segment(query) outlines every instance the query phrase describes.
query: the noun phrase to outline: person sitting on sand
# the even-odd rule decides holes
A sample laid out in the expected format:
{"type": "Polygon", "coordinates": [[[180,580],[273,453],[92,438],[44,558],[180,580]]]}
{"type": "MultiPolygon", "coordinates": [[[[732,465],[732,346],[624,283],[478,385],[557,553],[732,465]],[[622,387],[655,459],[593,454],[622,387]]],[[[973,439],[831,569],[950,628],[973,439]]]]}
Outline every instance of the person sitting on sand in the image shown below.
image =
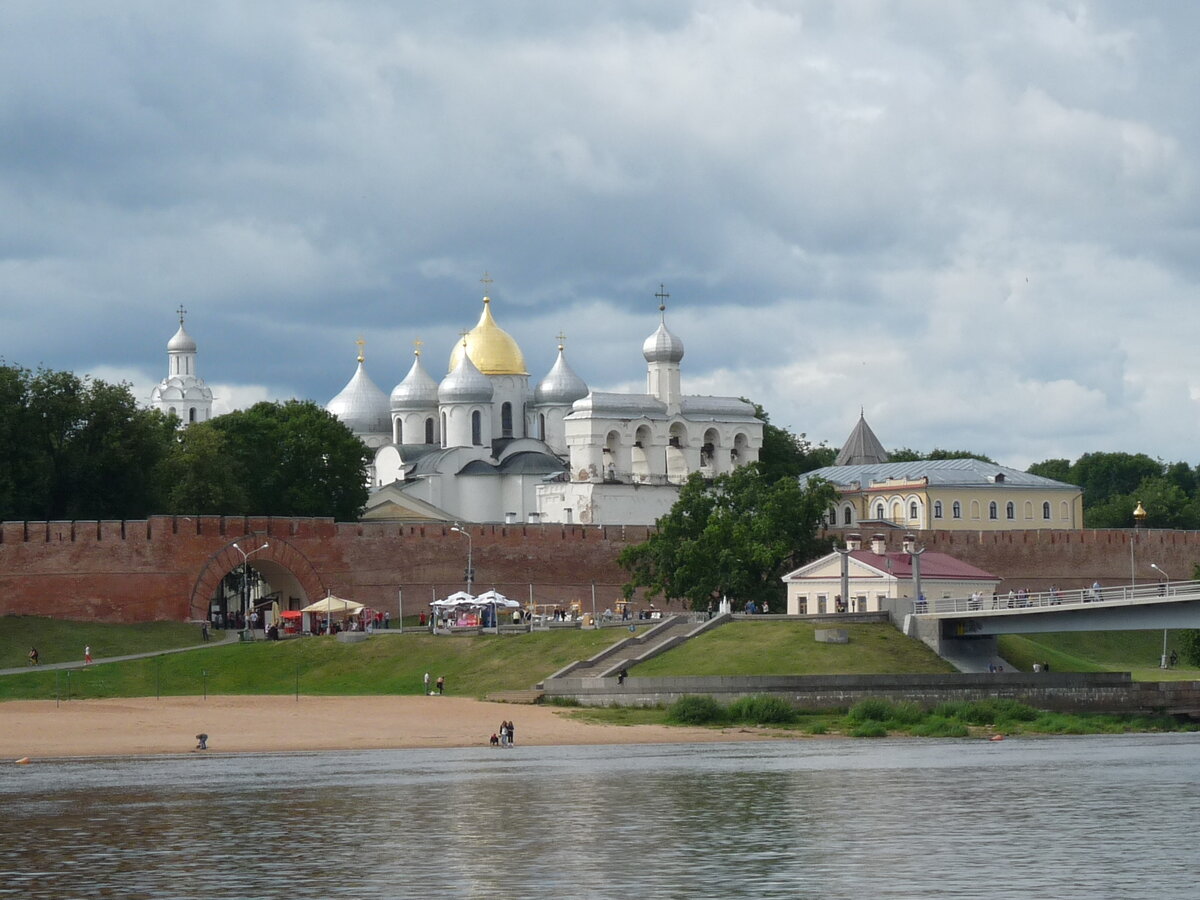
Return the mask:
{"type": "Polygon", "coordinates": [[[491,736],[490,741],[491,746],[495,747],[500,744],[500,740],[497,734],[493,733],[491,736]]]}

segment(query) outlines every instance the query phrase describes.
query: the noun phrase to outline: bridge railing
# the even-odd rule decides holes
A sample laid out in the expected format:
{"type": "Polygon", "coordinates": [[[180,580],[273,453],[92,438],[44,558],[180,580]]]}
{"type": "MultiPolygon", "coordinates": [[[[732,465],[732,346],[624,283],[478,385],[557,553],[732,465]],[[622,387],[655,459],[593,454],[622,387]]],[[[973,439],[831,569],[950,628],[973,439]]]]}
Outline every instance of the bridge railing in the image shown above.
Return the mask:
{"type": "Polygon", "coordinates": [[[1097,604],[1117,605],[1139,600],[1150,600],[1196,592],[1200,586],[1196,582],[1187,581],[1133,586],[1105,586],[1066,590],[1056,589],[1040,592],[1012,591],[1004,593],[974,594],[966,597],[930,599],[913,601],[913,613],[919,615],[931,615],[974,612],[988,613],[1008,610],[1055,609],[1097,604]]]}

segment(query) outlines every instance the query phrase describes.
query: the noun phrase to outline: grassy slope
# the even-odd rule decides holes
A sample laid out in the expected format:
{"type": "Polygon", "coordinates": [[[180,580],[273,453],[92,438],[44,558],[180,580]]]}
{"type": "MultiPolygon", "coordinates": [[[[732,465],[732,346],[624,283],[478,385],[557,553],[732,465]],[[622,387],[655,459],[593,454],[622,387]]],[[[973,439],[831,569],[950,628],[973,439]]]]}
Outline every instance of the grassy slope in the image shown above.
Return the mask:
{"type": "MultiPolygon", "coordinates": [[[[1006,635],[999,638],[1000,655],[1024,671],[1029,671],[1034,662],[1050,662],[1052,671],[1130,671],[1134,679],[1139,681],[1200,680],[1200,669],[1186,666],[1181,660],[1177,667],[1166,670],[1158,668],[1162,650],[1162,631],[1086,632],[1070,632],[1027,635],[1006,635]]],[[[1168,632],[1168,648],[1177,647],[1176,632],[1168,632]]]]}
{"type": "Polygon", "coordinates": [[[128,625],[72,621],[31,616],[2,616],[0,620],[0,669],[27,665],[29,647],[37,647],[42,664],[76,661],[82,661],[85,646],[91,646],[93,657],[129,655],[200,644],[202,639],[199,626],[173,622],[159,622],[128,625]]]}
{"type": "Polygon", "coordinates": [[[817,625],[810,622],[779,621],[775,622],[734,622],[713,630],[637,667],[631,674],[639,676],[726,675],[849,674],[922,673],[952,672],[956,670],[920,642],[907,638],[891,626],[869,624],[844,626],[849,633],[849,644],[817,643],[814,635],[817,625]]]}
{"type": "MultiPolygon", "coordinates": [[[[527,688],[569,662],[592,655],[604,647],[628,635],[624,630],[564,630],[513,636],[434,637],[424,633],[378,635],[363,643],[347,644],[326,638],[211,646],[199,651],[96,666],[70,672],[71,697],[194,695],[204,692],[227,694],[287,694],[299,689],[301,693],[361,695],[422,693],[424,672],[445,676],[449,693],[479,697],[496,690],[527,688]]],[[[33,670],[0,679],[0,699],[65,697],[67,673],[33,670]]]]}

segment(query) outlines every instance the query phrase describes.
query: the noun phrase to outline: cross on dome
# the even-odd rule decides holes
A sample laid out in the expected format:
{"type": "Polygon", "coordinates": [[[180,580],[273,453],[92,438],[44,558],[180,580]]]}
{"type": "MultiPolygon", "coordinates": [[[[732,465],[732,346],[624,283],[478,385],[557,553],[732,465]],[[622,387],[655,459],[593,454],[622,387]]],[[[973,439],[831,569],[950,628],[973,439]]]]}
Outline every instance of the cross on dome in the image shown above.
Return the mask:
{"type": "Polygon", "coordinates": [[[414,356],[419,357],[421,354],[421,349],[425,342],[418,338],[413,341],[414,348],[414,356]]]}
{"type": "Polygon", "coordinates": [[[364,362],[364,354],[363,349],[366,343],[363,337],[359,336],[354,343],[358,346],[357,362],[361,363],[364,362]]]}
{"type": "Polygon", "coordinates": [[[184,319],[187,311],[181,303],[177,310],[181,327],[184,323],[184,319]]]}

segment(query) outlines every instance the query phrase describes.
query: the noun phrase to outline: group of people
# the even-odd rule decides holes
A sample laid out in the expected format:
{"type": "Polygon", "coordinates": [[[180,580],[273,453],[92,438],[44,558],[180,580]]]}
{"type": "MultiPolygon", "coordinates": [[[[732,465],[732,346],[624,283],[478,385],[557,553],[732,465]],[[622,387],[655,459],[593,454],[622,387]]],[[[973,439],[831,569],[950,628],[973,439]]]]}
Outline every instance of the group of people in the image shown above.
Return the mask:
{"type": "Polygon", "coordinates": [[[513,746],[515,741],[514,734],[514,727],[512,721],[502,721],[497,733],[493,733],[490,739],[490,745],[495,746],[508,747],[513,746]]]}
{"type": "MultiPolygon", "coordinates": [[[[29,665],[34,666],[40,665],[40,654],[36,647],[31,646],[27,654],[29,665]]],[[[90,645],[85,645],[83,656],[84,666],[90,665],[93,661],[90,645]]]]}
{"type": "MultiPolygon", "coordinates": [[[[431,689],[431,676],[429,672],[425,672],[423,680],[425,695],[433,695],[435,691],[431,689]]],[[[445,684],[445,676],[439,676],[436,680],[436,693],[440,695],[444,694],[445,684]]]]}

